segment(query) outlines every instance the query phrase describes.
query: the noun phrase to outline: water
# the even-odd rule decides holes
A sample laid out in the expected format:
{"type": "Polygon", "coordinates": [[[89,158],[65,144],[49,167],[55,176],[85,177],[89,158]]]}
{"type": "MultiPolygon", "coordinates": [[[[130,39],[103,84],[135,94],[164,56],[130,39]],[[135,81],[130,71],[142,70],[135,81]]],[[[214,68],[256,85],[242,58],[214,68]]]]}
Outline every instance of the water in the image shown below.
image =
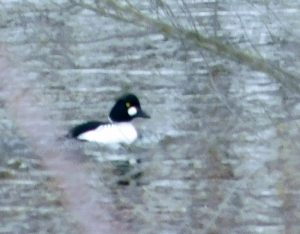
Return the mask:
{"type": "MultiPolygon", "coordinates": [[[[198,49],[187,41],[166,38],[151,28],[144,29],[76,8],[62,8],[69,3],[34,2],[32,6],[13,1],[2,4],[1,17],[1,73],[0,126],[2,130],[0,169],[1,233],[215,233],[295,233],[299,230],[298,187],[298,151],[298,95],[288,90],[271,77],[198,49]],[[69,128],[82,121],[94,119],[105,119],[116,97],[127,91],[135,92],[140,98],[143,107],[153,118],[134,122],[142,136],[133,146],[106,147],[94,144],[69,141],[62,138],[69,128]],[[132,161],[139,159],[141,163],[127,165],[126,159],[132,161]]],[[[152,2],[137,5],[147,14],[157,13],[168,20],[176,20],[183,25],[191,27],[191,14],[199,30],[207,35],[215,36],[242,49],[261,54],[276,64],[287,64],[286,69],[297,72],[298,54],[291,48],[300,35],[292,26],[298,22],[298,5],[294,2],[262,4],[249,2],[225,1],[217,4],[213,1],[187,1],[190,12],[181,10],[180,3],[168,2],[176,17],[171,17],[160,11],[156,11],[152,2]]]]}

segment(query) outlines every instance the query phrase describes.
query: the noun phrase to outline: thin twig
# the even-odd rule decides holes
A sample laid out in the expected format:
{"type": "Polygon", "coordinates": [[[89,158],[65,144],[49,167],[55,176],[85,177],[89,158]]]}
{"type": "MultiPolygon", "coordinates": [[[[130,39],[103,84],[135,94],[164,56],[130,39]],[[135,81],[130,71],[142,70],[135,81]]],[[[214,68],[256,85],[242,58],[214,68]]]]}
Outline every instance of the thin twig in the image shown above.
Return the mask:
{"type": "Polygon", "coordinates": [[[299,81],[296,75],[293,74],[276,66],[271,65],[270,62],[265,59],[243,51],[230,45],[222,43],[219,39],[206,37],[200,33],[194,30],[186,29],[182,27],[176,27],[169,23],[151,17],[144,14],[136,8],[133,8],[132,5],[121,5],[115,0],[107,0],[103,3],[112,10],[112,12],[107,10],[107,8],[94,6],[91,4],[85,3],[82,1],[74,1],[74,3],[83,8],[93,11],[98,14],[105,16],[146,28],[152,27],[167,37],[177,38],[182,39],[182,38],[193,43],[198,47],[209,51],[220,56],[226,57],[237,62],[245,65],[257,71],[263,72],[271,76],[288,89],[300,92],[299,81]]]}

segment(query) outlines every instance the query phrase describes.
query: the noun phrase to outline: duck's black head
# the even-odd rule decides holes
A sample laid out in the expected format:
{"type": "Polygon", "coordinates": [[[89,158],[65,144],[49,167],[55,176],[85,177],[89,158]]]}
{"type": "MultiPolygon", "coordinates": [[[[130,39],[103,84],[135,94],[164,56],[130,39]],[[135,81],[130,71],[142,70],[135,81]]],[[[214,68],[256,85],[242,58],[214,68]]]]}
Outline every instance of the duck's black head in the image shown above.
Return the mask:
{"type": "Polygon", "coordinates": [[[109,115],[110,120],[113,122],[127,122],[132,120],[132,119],[140,117],[141,118],[150,118],[150,117],[147,113],[142,110],[139,100],[134,94],[130,93],[128,93],[118,98],[109,115]]]}

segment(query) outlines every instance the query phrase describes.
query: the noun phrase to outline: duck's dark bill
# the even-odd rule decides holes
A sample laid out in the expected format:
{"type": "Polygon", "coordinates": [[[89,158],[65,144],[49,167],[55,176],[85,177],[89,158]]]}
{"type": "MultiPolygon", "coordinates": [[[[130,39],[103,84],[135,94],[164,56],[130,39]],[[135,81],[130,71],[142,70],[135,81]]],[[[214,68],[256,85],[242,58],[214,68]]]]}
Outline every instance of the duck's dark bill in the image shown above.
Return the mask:
{"type": "Polygon", "coordinates": [[[139,110],[136,116],[138,117],[145,118],[150,118],[150,115],[149,115],[145,112],[143,110],[139,110]]]}

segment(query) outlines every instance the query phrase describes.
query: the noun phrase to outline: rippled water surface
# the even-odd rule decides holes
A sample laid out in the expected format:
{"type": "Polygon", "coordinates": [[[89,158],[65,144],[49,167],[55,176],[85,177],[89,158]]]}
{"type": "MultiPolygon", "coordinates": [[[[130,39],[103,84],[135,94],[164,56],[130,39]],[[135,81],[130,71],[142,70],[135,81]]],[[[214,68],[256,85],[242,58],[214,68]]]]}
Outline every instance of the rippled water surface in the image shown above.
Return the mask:
{"type": "MultiPolygon", "coordinates": [[[[0,4],[0,36],[1,40],[0,61],[0,127],[2,135],[0,142],[0,233],[271,233],[298,233],[300,229],[299,222],[299,124],[299,95],[272,77],[225,58],[212,54],[181,37],[171,38],[162,35],[154,28],[143,28],[85,10],[68,2],[7,1],[0,4]],[[150,120],[139,119],[135,122],[141,137],[131,146],[106,146],[69,140],[64,137],[69,128],[83,121],[96,119],[104,120],[116,97],[126,92],[134,92],[139,96],[143,107],[151,116],[150,120]]],[[[299,74],[299,3],[295,1],[269,1],[268,4],[252,1],[193,1],[164,1],[167,7],[163,8],[155,1],[132,3],[143,13],[182,27],[195,28],[206,36],[217,37],[223,42],[267,59],[270,63],[294,73],[299,74]]]]}

